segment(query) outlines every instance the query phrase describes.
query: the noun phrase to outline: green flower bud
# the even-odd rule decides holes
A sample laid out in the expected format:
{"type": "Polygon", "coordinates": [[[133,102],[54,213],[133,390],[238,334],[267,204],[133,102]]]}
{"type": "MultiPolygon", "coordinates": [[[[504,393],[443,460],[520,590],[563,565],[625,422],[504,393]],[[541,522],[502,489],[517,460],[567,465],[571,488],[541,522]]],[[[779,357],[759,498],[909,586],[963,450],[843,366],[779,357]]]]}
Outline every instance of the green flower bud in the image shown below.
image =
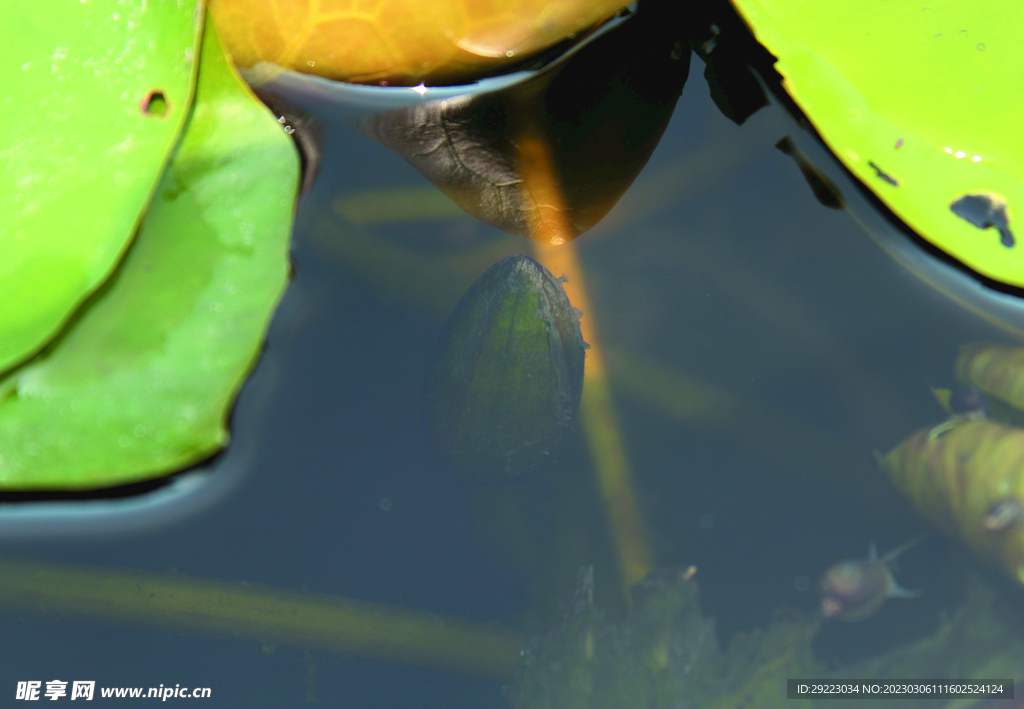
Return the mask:
{"type": "Polygon", "coordinates": [[[480,277],[464,295],[447,323],[439,360],[432,375],[431,427],[442,456],[463,473],[485,476],[498,472],[519,473],[532,468],[571,424],[579,405],[582,391],[585,347],[579,325],[580,313],[571,306],[561,282],[537,262],[521,254],[503,258],[480,277]]]}

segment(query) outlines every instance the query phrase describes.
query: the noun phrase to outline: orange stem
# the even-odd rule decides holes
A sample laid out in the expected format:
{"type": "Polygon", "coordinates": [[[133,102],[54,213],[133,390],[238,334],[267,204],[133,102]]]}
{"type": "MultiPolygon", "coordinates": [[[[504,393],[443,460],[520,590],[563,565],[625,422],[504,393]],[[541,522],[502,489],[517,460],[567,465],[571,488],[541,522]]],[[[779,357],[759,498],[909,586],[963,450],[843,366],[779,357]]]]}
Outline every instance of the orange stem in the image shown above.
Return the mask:
{"type": "Polygon", "coordinates": [[[551,273],[566,276],[565,289],[570,302],[585,313],[580,322],[583,338],[591,346],[587,353],[583,393],[580,409],[582,425],[596,469],[597,480],[605,505],[623,584],[625,589],[647,576],[654,564],[642,516],[633,487],[632,474],[614,409],[606,364],[594,315],[589,301],[583,269],[573,239],[575,235],[569,222],[548,146],[544,140],[531,136],[521,136],[518,142],[525,203],[537,205],[530,219],[532,237],[535,244],[535,256],[551,273]]]}

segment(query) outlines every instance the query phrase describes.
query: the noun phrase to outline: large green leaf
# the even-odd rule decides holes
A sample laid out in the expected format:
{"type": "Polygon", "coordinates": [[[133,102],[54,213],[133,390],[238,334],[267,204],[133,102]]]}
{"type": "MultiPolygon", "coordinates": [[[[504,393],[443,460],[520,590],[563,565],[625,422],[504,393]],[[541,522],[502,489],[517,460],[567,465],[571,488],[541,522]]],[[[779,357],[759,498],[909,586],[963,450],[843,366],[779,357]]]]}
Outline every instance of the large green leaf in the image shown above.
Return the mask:
{"type": "Polygon", "coordinates": [[[129,243],[178,138],[191,103],[197,50],[202,26],[195,0],[126,3],[115,0],[8,2],[4,8],[5,39],[0,44],[0,132],[0,297],[0,372],[25,359],[48,341],[85,298],[107,279],[129,243]],[[148,101],[154,91],[164,100],[148,101]]]}
{"type": "Polygon", "coordinates": [[[842,163],[919,235],[983,275],[1014,286],[1024,286],[1024,231],[1014,222],[1014,212],[1024,205],[1024,134],[1018,121],[1024,113],[1024,93],[1020,90],[1024,53],[1024,11],[1019,0],[996,0],[980,3],[934,0],[922,3],[882,0],[839,3],[829,0],[732,0],[758,40],[774,54],[786,89],[842,163]]]}
{"type": "Polygon", "coordinates": [[[42,356],[0,382],[0,488],[86,488],[130,482],[175,470],[208,456],[226,443],[225,421],[230,402],[258,354],[270,317],[287,281],[287,252],[298,177],[298,158],[292,143],[268,111],[239,80],[224,55],[211,23],[206,23],[195,103],[182,139],[140,229],[119,270],[42,356]]]}

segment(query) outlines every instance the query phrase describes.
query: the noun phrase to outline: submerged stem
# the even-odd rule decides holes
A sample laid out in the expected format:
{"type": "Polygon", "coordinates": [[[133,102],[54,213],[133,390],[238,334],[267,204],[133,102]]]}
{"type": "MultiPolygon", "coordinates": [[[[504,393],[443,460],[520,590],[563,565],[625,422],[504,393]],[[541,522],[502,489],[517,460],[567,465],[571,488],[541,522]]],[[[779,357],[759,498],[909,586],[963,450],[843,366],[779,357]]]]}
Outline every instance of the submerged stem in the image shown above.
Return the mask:
{"type": "Polygon", "coordinates": [[[513,630],[344,598],[279,590],[275,588],[136,571],[98,569],[81,566],[0,560],[0,606],[156,626],[272,644],[280,644],[451,671],[498,681],[513,680],[517,659],[525,638],[513,630]]]}

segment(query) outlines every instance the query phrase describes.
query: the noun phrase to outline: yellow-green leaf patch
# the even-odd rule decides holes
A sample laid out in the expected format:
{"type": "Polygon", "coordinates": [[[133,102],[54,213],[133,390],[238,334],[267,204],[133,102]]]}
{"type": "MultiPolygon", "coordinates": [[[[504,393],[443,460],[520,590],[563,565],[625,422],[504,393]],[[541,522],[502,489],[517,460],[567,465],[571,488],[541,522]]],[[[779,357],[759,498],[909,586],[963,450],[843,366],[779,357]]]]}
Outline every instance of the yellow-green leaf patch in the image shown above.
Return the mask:
{"type": "Polygon", "coordinates": [[[194,107],[182,138],[135,239],[118,270],[43,355],[0,381],[0,489],[83,489],[132,482],[179,469],[212,454],[227,442],[225,423],[230,404],[258,354],[268,322],[287,281],[288,245],[300,164],[293,145],[272,116],[242,84],[225,57],[211,23],[207,21],[194,107]]]}
{"type": "Polygon", "coordinates": [[[83,301],[108,278],[129,244],[178,139],[191,103],[195,77],[195,57],[203,26],[194,1],[126,3],[109,0],[78,2],[43,0],[39,2],[7,3],[4,8],[5,37],[0,47],[0,223],[0,373],[41,349],[83,301]]]}
{"type": "Polygon", "coordinates": [[[1024,114],[1024,93],[1020,89],[1024,52],[1024,11],[1017,0],[970,3],[942,0],[913,3],[885,0],[838,3],[828,0],[731,0],[761,43],[778,58],[776,67],[784,79],[784,87],[841,162],[895,214],[922,237],[978,273],[1005,284],[1024,288],[1024,230],[1018,221],[1024,213],[1024,132],[1020,128],[1020,116],[1024,114]]]}

